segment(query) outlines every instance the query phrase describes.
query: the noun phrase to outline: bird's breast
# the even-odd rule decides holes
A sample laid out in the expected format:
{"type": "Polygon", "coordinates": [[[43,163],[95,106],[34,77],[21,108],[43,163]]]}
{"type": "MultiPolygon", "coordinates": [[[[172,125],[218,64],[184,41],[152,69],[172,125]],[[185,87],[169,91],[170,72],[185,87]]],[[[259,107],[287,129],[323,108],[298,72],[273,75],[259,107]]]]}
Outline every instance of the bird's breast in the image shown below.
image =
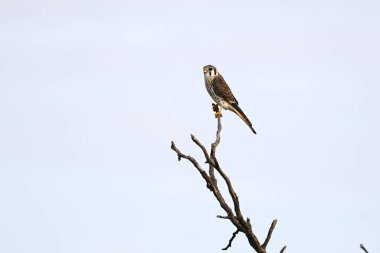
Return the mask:
{"type": "Polygon", "coordinates": [[[224,109],[229,109],[230,107],[229,103],[215,93],[212,87],[211,87],[209,92],[210,94],[210,95],[215,102],[224,109]]]}

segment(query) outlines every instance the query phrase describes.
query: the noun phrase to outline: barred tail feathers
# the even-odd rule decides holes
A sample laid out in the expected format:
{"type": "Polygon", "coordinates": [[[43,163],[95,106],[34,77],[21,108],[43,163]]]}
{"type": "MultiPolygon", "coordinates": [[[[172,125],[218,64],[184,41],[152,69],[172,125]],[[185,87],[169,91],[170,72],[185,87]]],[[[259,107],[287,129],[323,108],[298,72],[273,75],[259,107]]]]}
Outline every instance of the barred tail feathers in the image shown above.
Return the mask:
{"type": "Polygon", "coordinates": [[[233,103],[231,104],[234,110],[232,111],[234,112],[248,125],[254,134],[256,134],[256,132],[252,126],[252,124],[244,113],[236,103],[233,103]]]}

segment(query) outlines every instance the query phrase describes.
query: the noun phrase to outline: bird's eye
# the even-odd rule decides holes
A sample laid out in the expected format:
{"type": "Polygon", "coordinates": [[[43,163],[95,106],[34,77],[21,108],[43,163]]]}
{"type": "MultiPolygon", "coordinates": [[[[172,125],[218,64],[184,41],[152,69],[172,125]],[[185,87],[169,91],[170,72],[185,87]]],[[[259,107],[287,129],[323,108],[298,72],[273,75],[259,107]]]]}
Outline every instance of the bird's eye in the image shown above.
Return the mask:
{"type": "Polygon", "coordinates": [[[212,68],[207,69],[211,72],[212,70],[212,68]]]}

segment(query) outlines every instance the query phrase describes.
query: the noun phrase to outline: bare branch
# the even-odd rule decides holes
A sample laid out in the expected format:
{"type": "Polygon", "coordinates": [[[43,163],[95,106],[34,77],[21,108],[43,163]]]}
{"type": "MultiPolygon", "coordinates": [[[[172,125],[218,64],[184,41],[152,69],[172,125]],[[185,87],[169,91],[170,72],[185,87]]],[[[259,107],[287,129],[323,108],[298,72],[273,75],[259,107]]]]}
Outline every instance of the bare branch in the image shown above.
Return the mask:
{"type": "Polygon", "coordinates": [[[213,183],[214,187],[215,186],[217,185],[217,181],[214,174],[214,168],[215,166],[213,161],[211,160],[209,155],[206,149],[202,143],[192,134],[191,133],[191,138],[193,141],[195,143],[200,147],[203,152],[206,159],[206,163],[210,164],[209,165],[209,174],[210,178],[213,183]]]}
{"type": "Polygon", "coordinates": [[[363,244],[360,244],[360,248],[362,249],[367,253],[368,253],[368,251],[364,246],[363,244]]]}
{"type": "Polygon", "coordinates": [[[193,141],[195,143],[201,148],[203,152],[206,159],[206,163],[210,163],[211,162],[210,159],[209,155],[205,147],[200,142],[193,134],[191,134],[191,138],[193,141]]]}
{"type": "Polygon", "coordinates": [[[220,134],[222,129],[221,120],[222,119],[218,118],[218,122],[216,136],[215,142],[211,144],[210,159],[211,160],[209,168],[209,174],[215,186],[216,184],[217,186],[217,181],[214,173],[215,163],[215,157],[216,149],[220,142],[220,134]]]}
{"type": "Polygon", "coordinates": [[[239,230],[236,230],[233,234],[229,241],[228,245],[224,248],[221,250],[226,250],[232,246],[232,242],[235,238],[236,236],[239,232],[239,230]]]}
{"type": "Polygon", "coordinates": [[[251,218],[247,217],[247,223],[250,229],[251,230],[252,230],[252,226],[250,220],[250,219],[251,218]]]}
{"type": "Polygon", "coordinates": [[[271,238],[271,236],[275,227],[277,223],[277,220],[275,220],[277,219],[273,220],[269,230],[266,238],[263,244],[262,245],[263,248],[266,249],[267,245],[269,242],[271,238]]]}
{"type": "Polygon", "coordinates": [[[217,218],[224,219],[230,219],[228,220],[232,219],[228,216],[217,215],[217,218]]]}
{"type": "Polygon", "coordinates": [[[288,246],[284,246],[281,250],[280,253],[283,253],[287,247],[288,246]]]}
{"type": "Polygon", "coordinates": [[[221,120],[222,119],[218,118],[218,124],[217,129],[215,142],[211,144],[211,156],[214,156],[215,158],[216,149],[220,142],[220,134],[222,129],[221,120]]]}
{"type": "MultiPolygon", "coordinates": [[[[189,160],[194,165],[205,180],[207,184],[207,188],[209,188],[217,199],[221,206],[226,212],[229,215],[233,215],[232,209],[228,206],[220,192],[216,185],[214,185],[213,181],[207,173],[203,170],[199,164],[193,157],[184,155],[180,150],[179,151],[172,140],[171,149],[172,149],[177,153],[178,159],[179,160],[182,158],[189,160]]],[[[231,220],[235,226],[236,226],[240,228],[240,226],[237,221],[235,221],[231,220]]]]}
{"type": "Polygon", "coordinates": [[[210,179],[206,172],[203,170],[199,164],[193,157],[184,155],[184,154],[177,149],[173,141],[171,143],[171,149],[173,149],[177,154],[179,162],[181,158],[187,159],[188,160],[194,165],[205,180],[206,181],[208,186],[212,187],[212,184],[210,179]]]}
{"type": "Polygon", "coordinates": [[[234,205],[235,212],[238,217],[238,218],[242,219],[242,215],[240,210],[240,206],[239,202],[238,197],[234,190],[230,180],[226,174],[223,171],[219,165],[219,164],[216,158],[212,156],[213,161],[214,159],[215,164],[215,168],[219,173],[225,181],[227,185],[228,189],[228,190],[233,201],[234,205]]]}
{"type": "MultiPolygon", "coordinates": [[[[221,141],[220,134],[222,129],[221,120],[219,117],[215,141],[211,145],[211,150],[209,154],[203,144],[193,135],[190,136],[192,140],[202,151],[209,167],[209,173],[206,172],[192,156],[183,154],[175,145],[173,141],[171,144],[171,148],[176,152],[179,161],[182,158],[190,161],[198,171],[207,183],[207,187],[210,189],[222,208],[226,212],[227,216],[220,215],[216,216],[221,219],[228,219],[236,227],[236,231],[232,235],[227,246],[222,250],[226,250],[231,247],[232,242],[240,231],[245,234],[249,243],[256,252],[261,253],[267,253],[266,248],[271,238],[272,234],[278,220],[273,221],[266,238],[262,246],[253,232],[251,222],[249,218],[245,219],[241,212],[240,207],[239,199],[228,176],[224,172],[220,166],[216,157],[216,149],[221,141]],[[214,172],[214,168],[220,174],[227,186],[231,198],[233,202],[235,214],[226,202],[218,187],[214,172]]],[[[285,250],[286,246],[280,251],[282,252],[285,250]]]]}

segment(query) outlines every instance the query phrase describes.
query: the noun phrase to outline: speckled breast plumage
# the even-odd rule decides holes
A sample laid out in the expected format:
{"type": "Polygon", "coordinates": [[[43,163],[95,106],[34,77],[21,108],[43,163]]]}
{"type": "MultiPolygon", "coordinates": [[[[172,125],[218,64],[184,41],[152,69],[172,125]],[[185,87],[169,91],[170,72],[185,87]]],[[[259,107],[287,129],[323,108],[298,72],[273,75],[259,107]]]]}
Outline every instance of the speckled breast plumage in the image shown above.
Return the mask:
{"type": "Polygon", "coordinates": [[[219,96],[215,93],[213,88],[212,85],[207,83],[207,80],[206,83],[206,88],[208,92],[211,97],[215,102],[216,103],[224,109],[228,109],[229,108],[229,104],[221,97],[219,96]]]}

